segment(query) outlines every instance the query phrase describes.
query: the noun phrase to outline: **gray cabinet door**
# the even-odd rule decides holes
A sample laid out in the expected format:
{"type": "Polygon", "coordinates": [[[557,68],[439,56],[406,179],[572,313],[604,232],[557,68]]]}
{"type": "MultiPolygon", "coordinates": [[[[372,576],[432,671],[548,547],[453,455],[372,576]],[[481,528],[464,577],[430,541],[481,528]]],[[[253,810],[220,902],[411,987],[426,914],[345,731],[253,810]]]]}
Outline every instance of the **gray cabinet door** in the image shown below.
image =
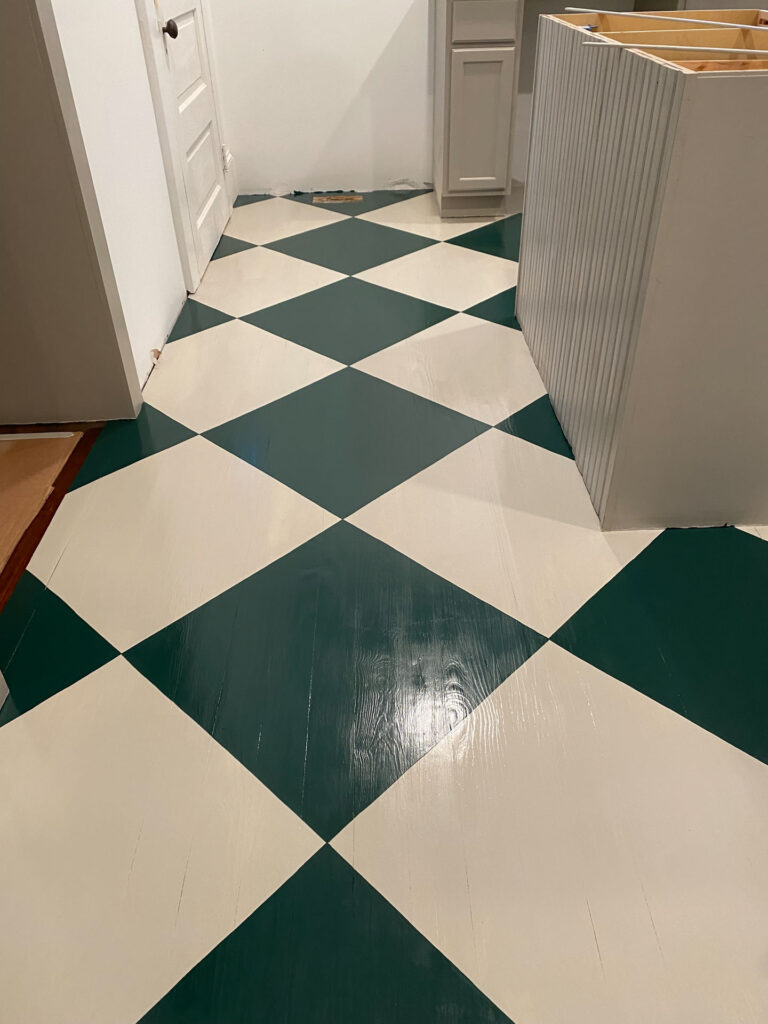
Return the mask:
{"type": "Polygon", "coordinates": [[[451,52],[450,103],[448,154],[448,187],[450,191],[504,190],[507,185],[514,90],[515,46],[453,48],[451,52]]]}

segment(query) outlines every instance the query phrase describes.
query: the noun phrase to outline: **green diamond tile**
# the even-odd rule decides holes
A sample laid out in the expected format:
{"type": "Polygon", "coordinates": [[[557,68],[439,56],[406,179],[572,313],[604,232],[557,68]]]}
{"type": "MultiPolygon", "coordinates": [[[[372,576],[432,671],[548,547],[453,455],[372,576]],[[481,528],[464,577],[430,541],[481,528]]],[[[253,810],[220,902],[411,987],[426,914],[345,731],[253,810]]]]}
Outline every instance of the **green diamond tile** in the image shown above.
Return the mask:
{"type": "Polygon", "coordinates": [[[194,432],[145,403],[136,419],[125,421],[112,421],[104,427],[72,485],[72,490],[136,462],[143,458],[171,447],[194,436],[194,432]]]}
{"type": "Polygon", "coordinates": [[[223,235],[220,240],[210,259],[214,260],[229,256],[248,249],[254,247],[252,243],[239,239],[223,235]]]}
{"type": "Polygon", "coordinates": [[[182,338],[218,325],[233,319],[230,315],[189,298],[184,305],[168,339],[168,343],[174,342],[182,338]]]}
{"type": "Polygon", "coordinates": [[[235,200],[234,207],[239,207],[249,205],[269,199],[274,198],[271,194],[241,194],[235,200]]]}
{"type": "Polygon", "coordinates": [[[544,642],[538,634],[347,523],[340,523],[131,649],[126,656],[131,663],[207,731],[325,839],[331,838],[466,716],[544,642]]]}
{"type": "Polygon", "coordinates": [[[522,214],[516,214],[473,230],[450,240],[450,244],[456,245],[515,261],[519,261],[521,226],[522,228],[522,214]]]}
{"type": "Polygon", "coordinates": [[[349,367],[286,397],[211,430],[204,434],[208,439],[269,474],[340,517],[345,517],[487,429],[486,425],[349,367]]]}
{"type": "Polygon", "coordinates": [[[434,240],[353,218],[348,219],[270,243],[266,247],[345,274],[355,274],[434,244],[434,240]]]}
{"type": "Polygon", "coordinates": [[[376,1024],[512,1024],[505,1015],[330,847],[324,847],[269,899],[195,967],[142,1019],[143,1024],[376,1024]]]}
{"type": "Polygon", "coordinates": [[[252,324],[342,362],[350,364],[454,315],[452,310],[353,278],[346,279],[241,318],[252,324]]]}
{"type": "Polygon", "coordinates": [[[501,430],[547,449],[566,458],[573,458],[573,453],[557,418],[548,396],[544,395],[532,403],[510,416],[496,427],[501,430]]]}
{"type": "Polygon", "coordinates": [[[25,572],[0,615],[0,667],[9,689],[9,694],[0,711],[0,724],[5,724],[96,669],[117,656],[118,652],[58,597],[29,572],[25,572]]]}
{"type": "Polygon", "coordinates": [[[362,198],[354,203],[323,204],[323,208],[336,212],[344,213],[353,216],[369,212],[430,192],[430,189],[403,189],[399,190],[380,190],[359,193],[355,192],[336,192],[302,193],[284,196],[286,199],[314,206],[314,196],[351,195],[358,195],[362,198]]]}
{"type": "Polygon", "coordinates": [[[666,530],[582,608],[552,638],[564,648],[764,762],[768,761],[768,543],[734,528],[666,530]]]}
{"type": "Polygon", "coordinates": [[[515,315],[516,287],[512,287],[466,310],[465,312],[480,318],[518,330],[522,329],[515,315]]]}

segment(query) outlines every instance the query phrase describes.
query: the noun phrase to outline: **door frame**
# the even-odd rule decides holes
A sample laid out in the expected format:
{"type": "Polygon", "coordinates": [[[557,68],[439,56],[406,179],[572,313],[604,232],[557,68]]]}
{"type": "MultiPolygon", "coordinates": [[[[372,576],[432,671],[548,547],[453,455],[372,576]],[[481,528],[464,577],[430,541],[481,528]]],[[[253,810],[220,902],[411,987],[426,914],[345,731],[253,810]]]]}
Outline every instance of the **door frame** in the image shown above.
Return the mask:
{"type": "MultiPolygon", "coordinates": [[[[156,0],[134,0],[137,14],[168,188],[170,204],[187,292],[196,292],[205,268],[199,268],[181,166],[170,127],[176,114],[175,102],[165,70],[166,44],[156,0]]],[[[222,149],[221,155],[227,199],[230,213],[236,196],[234,159],[222,140],[221,129],[222,122],[214,69],[209,46],[212,36],[207,6],[204,0],[196,0],[201,15],[204,35],[205,54],[210,72],[213,103],[222,149]]]]}

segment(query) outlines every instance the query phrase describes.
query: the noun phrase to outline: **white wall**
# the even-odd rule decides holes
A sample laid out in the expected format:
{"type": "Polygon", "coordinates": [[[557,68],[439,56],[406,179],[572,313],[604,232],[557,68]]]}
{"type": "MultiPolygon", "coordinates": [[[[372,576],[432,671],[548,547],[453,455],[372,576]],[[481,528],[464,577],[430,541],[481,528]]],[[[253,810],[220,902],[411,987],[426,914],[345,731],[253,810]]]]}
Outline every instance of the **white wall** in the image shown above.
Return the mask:
{"type": "MultiPolygon", "coordinates": [[[[421,184],[432,179],[433,33],[434,10],[431,0],[291,0],[279,3],[263,0],[207,0],[215,76],[222,116],[223,138],[235,157],[241,192],[285,192],[293,189],[380,188],[399,183],[421,184]]],[[[524,30],[520,48],[521,72],[512,175],[522,181],[525,176],[538,15],[562,11],[565,0],[525,0],[524,30]]],[[[608,0],[601,8],[631,10],[634,0],[608,0]]]]}
{"type": "Polygon", "coordinates": [[[136,13],[132,0],[101,0],[97,3],[51,0],[115,277],[140,381],[144,383],[152,366],[150,350],[161,347],[186,296],[136,13]]]}
{"type": "Polygon", "coordinates": [[[432,96],[432,4],[426,0],[207,0],[216,81],[223,122],[223,140],[235,157],[241,192],[260,192],[344,188],[373,189],[404,182],[420,185],[431,178],[432,96]]]}

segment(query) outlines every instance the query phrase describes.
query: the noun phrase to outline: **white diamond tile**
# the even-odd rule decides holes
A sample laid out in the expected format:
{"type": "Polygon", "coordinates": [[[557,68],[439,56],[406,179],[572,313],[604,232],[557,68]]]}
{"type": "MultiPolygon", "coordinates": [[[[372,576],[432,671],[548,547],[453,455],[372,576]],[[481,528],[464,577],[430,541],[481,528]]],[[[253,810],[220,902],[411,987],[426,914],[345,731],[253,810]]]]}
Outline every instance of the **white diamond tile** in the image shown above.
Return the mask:
{"type": "Polygon", "coordinates": [[[331,844],[517,1024],[722,1024],[727,1021],[755,1024],[768,1018],[768,975],[765,970],[768,924],[768,767],[549,643],[341,833],[331,844]]]}
{"type": "Polygon", "coordinates": [[[486,226],[498,218],[468,219],[462,218],[442,219],[433,193],[428,193],[358,216],[359,219],[431,238],[440,241],[451,239],[477,228],[486,226]]]}
{"type": "Polygon", "coordinates": [[[28,566],[33,573],[117,648],[123,651],[237,583],[333,524],[337,518],[281,483],[201,437],[195,437],[68,493],[28,566]]]}
{"type": "Polygon", "coordinates": [[[764,525],[744,525],[737,527],[740,529],[760,539],[768,540],[768,526],[764,525]]]}
{"type": "Polygon", "coordinates": [[[225,230],[226,235],[247,241],[257,245],[265,244],[345,219],[346,215],[318,206],[294,202],[284,198],[276,197],[271,199],[235,208],[225,230]]]}
{"type": "Polygon", "coordinates": [[[509,260],[446,243],[439,243],[354,275],[360,279],[456,310],[464,310],[517,284],[518,264],[509,260]]]}
{"type": "Polygon", "coordinates": [[[3,1020],[20,1024],[134,1024],[158,999],[283,883],[322,845],[321,840],[283,803],[123,659],[117,659],[3,728],[0,746],[0,902],[0,983],[3,1020]]]}
{"type": "Polygon", "coordinates": [[[490,430],[350,516],[350,522],[417,561],[433,571],[545,635],[550,635],[657,535],[658,531],[602,532],[575,462],[498,430],[490,430]]]}
{"type": "Polygon", "coordinates": [[[166,347],[144,391],[145,401],[177,421],[200,433],[285,396],[342,368],[342,364],[240,320],[234,320],[198,333],[166,347]]]}
{"type": "Polygon", "coordinates": [[[525,343],[521,332],[464,314],[458,314],[358,362],[356,368],[376,377],[487,423],[495,424],[544,395],[546,391],[525,343]]]}
{"type": "MultiPolygon", "coordinates": [[[[256,247],[210,263],[193,298],[197,301],[238,317],[290,299],[342,279],[344,275],[269,249],[256,247]]],[[[263,204],[259,203],[237,209],[255,209],[263,204]]],[[[303,209],[302,204],[290,203],[291,206],[303,209]]]]}

